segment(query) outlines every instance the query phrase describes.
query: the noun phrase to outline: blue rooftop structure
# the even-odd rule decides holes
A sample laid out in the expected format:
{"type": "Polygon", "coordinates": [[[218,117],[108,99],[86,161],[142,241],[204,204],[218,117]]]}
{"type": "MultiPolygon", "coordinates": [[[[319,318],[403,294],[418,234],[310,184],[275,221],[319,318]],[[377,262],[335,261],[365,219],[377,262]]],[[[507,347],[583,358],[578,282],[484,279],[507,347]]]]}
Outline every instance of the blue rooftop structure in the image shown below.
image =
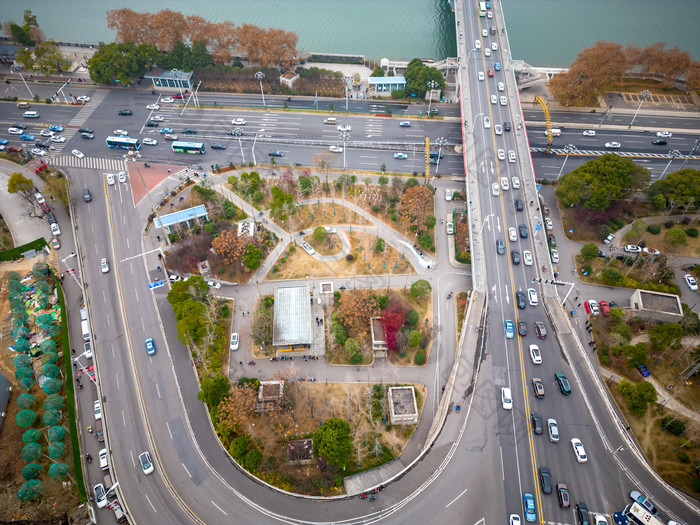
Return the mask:
{"type": "Polygon", "coordinates": [[[172,233],[172,227],[183,223],[187,226],[193,226],[199,219],[209,220],[207,209],[204,205],[199,205],[194,207],[168,214],[157,217],[153,220],[153,223],[156,228],[165,228],[170,233],[172,233]]]}
{"type": "Polygon", "coordinates": [[[375,91],[386,92],[391,92],[397,90],[405,90],[406,86],[406,79],[402,76],[395,76],[393,77],[369,77],[369,84],[375,91]]]}
{"type": "Polygon", "coordinates": [[[193,72],[185,72],[174,69],[176,70],[163,71],[159,74],[145,75],[144,78],[152,80],[154,87],[161,88],[170,88],[191,90],[195,80],[193,72]]]}

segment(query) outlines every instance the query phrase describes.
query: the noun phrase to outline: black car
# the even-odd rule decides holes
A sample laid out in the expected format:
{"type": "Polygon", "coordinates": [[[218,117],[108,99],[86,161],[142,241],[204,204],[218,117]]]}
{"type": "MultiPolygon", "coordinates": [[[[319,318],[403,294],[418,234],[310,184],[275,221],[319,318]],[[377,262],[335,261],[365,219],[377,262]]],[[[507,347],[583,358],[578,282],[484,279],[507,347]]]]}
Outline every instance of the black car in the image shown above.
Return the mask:
{"type": "Polygon", "coordinates": [[[528,236],[528,230],[526,225],[524,224],[520,224],[519,227],[519,232],[521,237],[523,238],[527,238],[528,236]]]}
{"type": "Polygon", "coordinates": [[[243,130],[239,128],[234,128],[236,129],[228,130],[227,133],[228,135],[235,136],[242,136],[243,134],[243,130]]]}
{"type": "Polygon", "coordinates": [[[580,502],[576,504],[576,513],[579,525],[591,525],[590,517],[589,513],[586,503],[580,502]]]}
{"type": "Polygon", "coordinates": [[[617,302],[613,301],[609,301],[609,303],[608,303],[610,308],[618,308],[619,306],[619,304],[617,302]]]}
{"type": "Polygon", "coordinates": [[[156,121],[149,121],[144,125],[147,127],[159,127],[159,123],[156,121]]]}
{"type": "Polygon", "coordinates": [[[605,258],[606,256],[605,252],[604,252],[601,250],[599,250],[597,256],[601,258],[605,258]]]}
{"type": "Polygon", "coordinates": [[[48,212],[46,215],[49,224],[53,224],[57,222],[52,212],[48,212]]]}
{"type": "Polygon", "coordinates": [[[505,131],[511,131],[511,126],[510,122],[506,121],[503,123],[503,127],[505,131]]]}
{"type": "Polygon", "coordinates": [[[543,322],[537,320],[534,324],[536,333],[538,338],[543,340],[546,338],[547,334],[546,329],[543,322]]]}
{"type": "MultiPolygon", "coordinates": [[[[536,435],[542,435],[543,431],[542,420],[540,415],[535,412],[531,412],[531,420],[533,431],[536,435]]],[[[551,490],[551,485],[550,488],[551,490]]]]}
{"type": "Polygon", "coordinates": [[[197,130],[192,128],[184,128],[183,130],[183,134],[197,134],[197,130]]]}
{"type": "Polygon", "coordinates": [[[521,291],[517,291],[516,293],[516,297],[517,305],[519,309],[524,309],[526,306],[526,298],[525,293],[521,291]]]}
{"type": "Polygon", "coordinates": [[[570,498],[567,486],[564,484],[559,483],[556,486],[557,495],[560,508],[570,508],[570,498]]]}
{"type": "Polygon", "coordinates": [[[210,147],[213,149],[225,150],[227,146],[225,144],[217,143],[212,143],[210,147]]]}
{"type": "Polygon", "coordinates": [[[653,146],[654,145],[667,145],[667,141],[664,139],[656,139],[652,141],[653,146]]]}
{"type": "Polygon", "coordinates": [[[512,250],[511,253],[511,258],[514,265],[519,265],[520,263],[520,252],[516,250],[512,250]]]}
{"type": "Polygon", "coordinates": [[[27,125],[20,123],[16,123],[11,126],[17,128],[24,130],[28,129],[27,128],[27,125]]]}
{"type": "Polygon", "coordinates": [[[49,149],[51,145],[50,142],[46,142],[38,141],[34,143],[36,147],[45,149],[49,149]]]}
{"type": "Polygon", "coordinates": [[[501,255],[505,253],[505,244],[503,240],[502,239],[498,239],[496,243],[497,252],[500,256],[501,255]]]}
{"type": "Polygon", "coordinates": [[[571,395],[571,389],[569,381],[563,373],[559,372],[560,373],[555,373],[554,377],[562,394],[567,395],[571,395]]]}
{"type": "Polygon", "coordinates": [[[272,157],[283,157],[284,155],[284,153],[278,150],[273,150],[269,151],[269,156],[272,157]]]}
{"type": "Polygon", "coordinates": [[[557,245],[555,236],[551,234],[550,233],[547,237],[548,242],[550,245],[550,246],[554,247],[557,245]]]}
{"type": "Polygon", "coordinates": [[[84,188],[83,193],[83,197],[86,203],[91,201],[91,196],[90,192],[88,188],[84,188]]]}
{"type": "Polygon", "coordinates": [[[548,494],[552,494],[552,480],[550,470],[543,467],[538,469],[540,485],[543,493],[548,494]]]}
{"type": "Polygon", "coordinates": [[[94,132],[94,130],[90,128],[84,127],[82,127],[77,131],[82,134],[83,133],[93,134],[94,132]]]}
{"type": "Polygon", "coordinates": [[[523,211],[523,201],[520,199],[515,199],[514,204],[515,202],[515,207],[517,211],[523,211]]]}
{"type": "Polygon", "coordinates": [[[118,113],[118,115],[123,116],[130,116],[133,114],[131,110],[120,110],[118,113]]]}
{"type": "Polygon", "coordinates": [[[83,139],[94,139],[94,134],[92,133],[85,132],[81,132],[80,135],[83,139]]]}
{"type": "Polygon", "coordinates": [[[518,329],[518,334],[523,337],[527,335],[527,323],[523,321],[519,321],[517,325],[518,329]]]}

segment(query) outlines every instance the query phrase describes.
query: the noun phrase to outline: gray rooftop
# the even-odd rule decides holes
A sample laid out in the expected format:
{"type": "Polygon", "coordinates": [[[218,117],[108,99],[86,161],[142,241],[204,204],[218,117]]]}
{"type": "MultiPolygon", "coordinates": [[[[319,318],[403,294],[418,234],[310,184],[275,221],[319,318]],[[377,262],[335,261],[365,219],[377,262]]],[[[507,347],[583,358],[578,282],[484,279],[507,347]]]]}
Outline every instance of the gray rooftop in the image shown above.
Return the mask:
{"type": "Polygon", "coordinates": [[[296,286],[278,287],[275,292],[274,303],[273,334],[273,346],[279,346],[301,344],[311,344],[311,312],[310,297],[308,286],[305,284],[296,286]]]}

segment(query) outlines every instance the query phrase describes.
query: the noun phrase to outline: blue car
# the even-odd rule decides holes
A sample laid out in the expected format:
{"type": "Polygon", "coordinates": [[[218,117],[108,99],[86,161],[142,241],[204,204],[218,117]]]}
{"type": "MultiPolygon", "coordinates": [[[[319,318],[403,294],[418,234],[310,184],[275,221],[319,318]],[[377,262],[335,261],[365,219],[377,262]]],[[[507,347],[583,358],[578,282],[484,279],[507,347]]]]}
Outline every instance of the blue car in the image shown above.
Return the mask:
{"type": "Polygon", "coordinates": [[[25,133],[20,135],[20,140],[31,141],[35,139],[34,135],[25,133]]]}
{"type": "Polygon", "coordinates": [[[488,1],[486,3],[486,8],[489,9],[491,8],[491,3],[492,2],[488,1]]]}
{"type": "Polygon", "coordinates": [[[531,522],[535,522],[537,518],[535,506],[534,499],[533,495],[529,493],[525,493],[523,497],[524,506],[525,510],[525,517],[526,521],[531,522]]]}
{"type": "Polygon", "coordinates": [[[506,338],[512,339],[514,336],[514,325],[512,321],[512,320],[507,319],[504,324],[505,326],[505,332],[506,338]]]}
{"type": "Polygon", "coordinates": [[[495,62],[495,63],[494,67],[496,71],[500,71],[501,69],[501,64],[499,62],[495,62]]]}
{"type": "Polygon", "coordinates": [[[60,132],[64,131],[64,127],[61,125],[53,125],[49,127],[49,131],[60,132]]]}
{"type": "Polygon", "coordinates": [[[4,145],[8,144],[8,140],[6,139],[0,138],[0,145],[4,145]]]}
{"type": "Polygon", "coordinates": [[[145,341],[146,351],[147,349],[147,354],[152,356],[156,353],[156,349],[152,338],[147,338],[145,341]]]}
{"type": "Polygon", "coordinates": [[[167,127],[163,128],[160,128],[159,133],[164,134],[170,134],[174,132],[172,128],[168,128],[167,127]]]}

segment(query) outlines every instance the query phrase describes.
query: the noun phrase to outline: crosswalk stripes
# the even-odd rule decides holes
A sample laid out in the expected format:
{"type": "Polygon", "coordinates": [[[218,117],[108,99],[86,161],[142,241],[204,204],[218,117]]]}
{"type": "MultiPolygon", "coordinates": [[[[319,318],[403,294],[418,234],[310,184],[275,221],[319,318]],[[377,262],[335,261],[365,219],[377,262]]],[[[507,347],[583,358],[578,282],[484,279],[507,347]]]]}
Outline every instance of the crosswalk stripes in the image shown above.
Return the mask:
{"type": "Polygon", "coordinates": [[[83,168],[112,172],[126,171],[126,164],[124,160],[118,159],[111,159],[87,157],[80,159],[71,155],[60,155],[47,159],[49,163],[55,166],[83,168]]]}
{"type": "Polygon", "coordinates": [[[91,101],[81,107],[81,108],[69,123],[69,125],[76,126],[81,126],[84,124],[99,105],[106,97],[108,93],[103,90],[97,90],[93,96],[91,96],[91,101]]]}
{"type": "MultiPolygon", "coordinates": [[[[675,156],[668,153],[634,152],[628,152],[605,150],[574,150],[570,155],[589,156],[601,156],[605,154],[616,154],[623,157],[644,158],[673,159],[671,158],[686,158],[686,155],[677,155],[675,156]]],[[[567,150],[563,149],[556,149],[554,148],[550,150],[550,154],[561,155],[567,155],[567,150]]],[[[535,147],[531,147],[530,152],[544,152],[546,148],[535,147]]],[[[700,156],[692,156],[687,156],[688,159],[693,160],[700,159],[700,156]]]]}

